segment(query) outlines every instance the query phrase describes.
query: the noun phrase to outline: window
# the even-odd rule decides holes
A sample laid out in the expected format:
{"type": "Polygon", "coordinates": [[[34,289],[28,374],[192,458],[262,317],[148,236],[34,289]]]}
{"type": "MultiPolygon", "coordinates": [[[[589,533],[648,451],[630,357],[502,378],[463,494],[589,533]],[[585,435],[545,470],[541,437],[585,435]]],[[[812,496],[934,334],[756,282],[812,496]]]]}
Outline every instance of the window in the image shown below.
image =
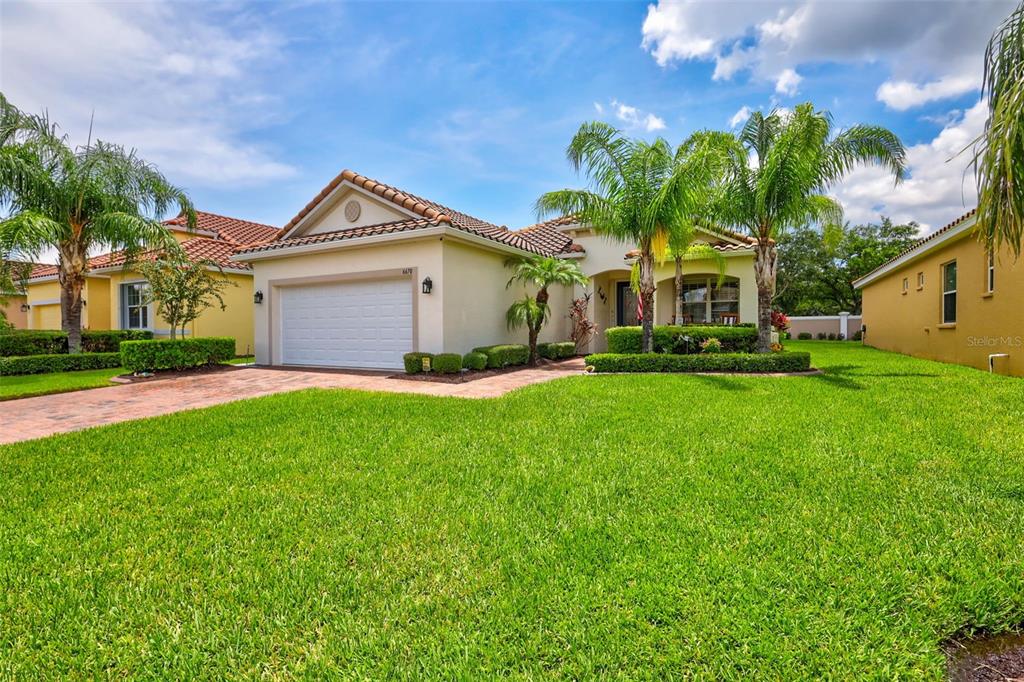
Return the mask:
{"type": "Polygon", "coordinates": [[[995,278],[995,269],[994,252],[989,251],[987,257],[986,280],[986,291],[990,293],[994,292],[995,278]]]}
{"type": "Polygon", "coordinates": [[[902,281],[902,294],[906,294],[909,290],[909,279],[910,278],[904,277],[902,281]]]}
{"type": "Polygon", "coordinates": [[[925,280],[924,272],[918,272],[917,275],[917,286],[918,290],[923,289],[925,280]]]}
{"type": "Polygon", "coordinates": [[[149,285],[143,281],[136,283],[121,284],[122,328],[127,329],[149,329],[149,305],[147,300],[149,285]]]}
{"type": "Polygon", "coordinates": [[[942,299],[942,323],[947,324],[956,323],[957,305],[957,265],[955,260],[942,266],[942,271],[943,275],[942,280],[943,284],[942,299]]]}
{"type": "Polygon", "coordinates": [[[739,284],[737,280],[731,279],[725,279],[719,287],[717,276],[698,276],[685,278],[680,294],[683,299],[683,314],[688,315],[693,323],[721,322],[722,313],[739,314],[739,284]]]}

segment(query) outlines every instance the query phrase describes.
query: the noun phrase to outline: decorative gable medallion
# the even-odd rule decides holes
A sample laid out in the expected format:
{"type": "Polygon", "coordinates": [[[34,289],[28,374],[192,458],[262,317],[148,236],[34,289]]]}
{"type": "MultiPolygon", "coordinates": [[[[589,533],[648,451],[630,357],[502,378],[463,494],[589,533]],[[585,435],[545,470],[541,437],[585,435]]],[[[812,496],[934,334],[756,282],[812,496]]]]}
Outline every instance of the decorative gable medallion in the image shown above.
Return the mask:
{"type": "Polygon", "coordinates": [[[350,222],[355,222],[359,217],[361,213],[361,207],[358,201],[354,200],[349,200],[344,207],[344,217],[350,222]]]}

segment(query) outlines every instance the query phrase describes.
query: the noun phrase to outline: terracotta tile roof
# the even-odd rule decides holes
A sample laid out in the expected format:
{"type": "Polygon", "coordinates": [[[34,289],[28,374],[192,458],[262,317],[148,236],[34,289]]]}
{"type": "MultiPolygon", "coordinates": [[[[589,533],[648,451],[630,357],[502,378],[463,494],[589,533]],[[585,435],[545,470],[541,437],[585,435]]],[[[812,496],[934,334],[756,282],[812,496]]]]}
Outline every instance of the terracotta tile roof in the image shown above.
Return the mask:
{"type": "MultiPolygon", "coordinates": [[[[304,218],[343,182],[348,182],[434,223],[446,223],[457,229],[526,251],[547,255],[546,251],[504,226],[499,226],[358,174],[351,170],[345,169],[329,183],[294,217],[282,229],[279,241],[286,241],[283,236],[304,218]]],[[[341,236],[337,240],[352,238],[352,236],[341,236]]],[[[404,225],[409,221],[394,221],[404,225]]],[[[417,228],[404,227],[401,231],[417,228]]],[[[380,228],[376,225],[369,227],[380,228]]],[[[253,248],[246,251],[253,252],[253,248]]]]}
{"type": "MultiPolygon", "coordinates": [[[[201,237],[196,237],[180,243],[190,261],[209,260],[215,263],[220,267],[231,269],[250,269],[247,264],[231,261],[230,257],[235,253],[238,247],[226,241],[201,237]]],[[[104,254],[90,259],[89,264],[90,270],[113,267],[121,267],[125,265],[126,259],[124,252],[104,254]]],[[[135,262],[155,260],[161,252],[160,250],[151,250],[136,255],[135,262]]]]}
{"type": "MultiPolygon", "coordinates": [[[[750,249],[750,245],[744,244],[712,244],[711,246],[714,250],[722,252],[731,252],[742,251],[750,249]]],[[[625,259],[637,258],[640,254],[640,249],[632,249],[625,254],[625,259]]]]}
{"type": "Polygon", "coordinates": [[[576,222],[572,216],[564,216],[559,218],[529,226],[518,230],[518,234],[528,241],[553,254],[584,253],[585,249],[580,244],[576,244],[571,237],[555,228],[560,226],[569,225],[576,222]]]}
{"type": "MultiPolygon", "coordinates": [[[[277,238],[281,231],[277,228],[267,225],[197,210],[197,230],[216,234],[217,238],[237,245],[247,245],[264,242],[277,238]]],[[[163,222],[167,225],[187,230],[187,225],[184,215],[163,222]]]]}
{"type": "Polygon", "coordinates": [[[976,215],[978,208],[974,208],[954,220],[941,228],[922,238],[915,241],[912,245],[905,249],[894,257],[854,281],[858,282],[863,281],[901,258],[940,237],[949,231],[961,225],[970,218],[976,215]]]}
{"type": "Polygon", "coordinates": [[[334,242],[364,237],[411,231],[441,225],[442,221],[436,219],[422,218],[411,218],[406,220],[389,222],[304,236],[295,237],[237,249],[236,254],[263,252],[304,245],[334,242]]]}

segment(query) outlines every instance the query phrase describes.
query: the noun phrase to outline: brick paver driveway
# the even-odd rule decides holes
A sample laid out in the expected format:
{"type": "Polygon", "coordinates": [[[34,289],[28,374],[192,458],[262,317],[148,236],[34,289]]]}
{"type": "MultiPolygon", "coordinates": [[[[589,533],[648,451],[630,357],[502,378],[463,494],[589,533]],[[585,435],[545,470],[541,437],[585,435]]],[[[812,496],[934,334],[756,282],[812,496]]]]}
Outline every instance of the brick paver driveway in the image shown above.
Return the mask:
{"type": "Polygon", "coordinates": [[[231,367],[218,372],[0,402],[0,443],[10,443],[107,424],[166,414],[265,395],[308,388],[338,388],[472,398],[497,397],[517,388],[566,376],[579,374],[584,367],[581,358],[533,369],[526,369],[458,384],[449,384],[388,378],[387,374],[244,367],[231,367]]]}

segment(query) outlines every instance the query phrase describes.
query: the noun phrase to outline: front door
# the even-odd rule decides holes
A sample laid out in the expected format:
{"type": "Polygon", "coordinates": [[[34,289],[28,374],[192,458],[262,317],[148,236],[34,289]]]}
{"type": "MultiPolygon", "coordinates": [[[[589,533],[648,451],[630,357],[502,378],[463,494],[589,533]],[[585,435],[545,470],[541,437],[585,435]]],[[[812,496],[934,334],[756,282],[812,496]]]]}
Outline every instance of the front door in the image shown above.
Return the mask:
{"type": "Polygon", "coordinates": [[[616,295],[617,307],[616,318],[617,326],[635,326],[640,324],[639,319],[637,314],[638,302],[637,294],[631,289],[629,282],[617,282],[616,287],[617,297],[616,295]]]}

